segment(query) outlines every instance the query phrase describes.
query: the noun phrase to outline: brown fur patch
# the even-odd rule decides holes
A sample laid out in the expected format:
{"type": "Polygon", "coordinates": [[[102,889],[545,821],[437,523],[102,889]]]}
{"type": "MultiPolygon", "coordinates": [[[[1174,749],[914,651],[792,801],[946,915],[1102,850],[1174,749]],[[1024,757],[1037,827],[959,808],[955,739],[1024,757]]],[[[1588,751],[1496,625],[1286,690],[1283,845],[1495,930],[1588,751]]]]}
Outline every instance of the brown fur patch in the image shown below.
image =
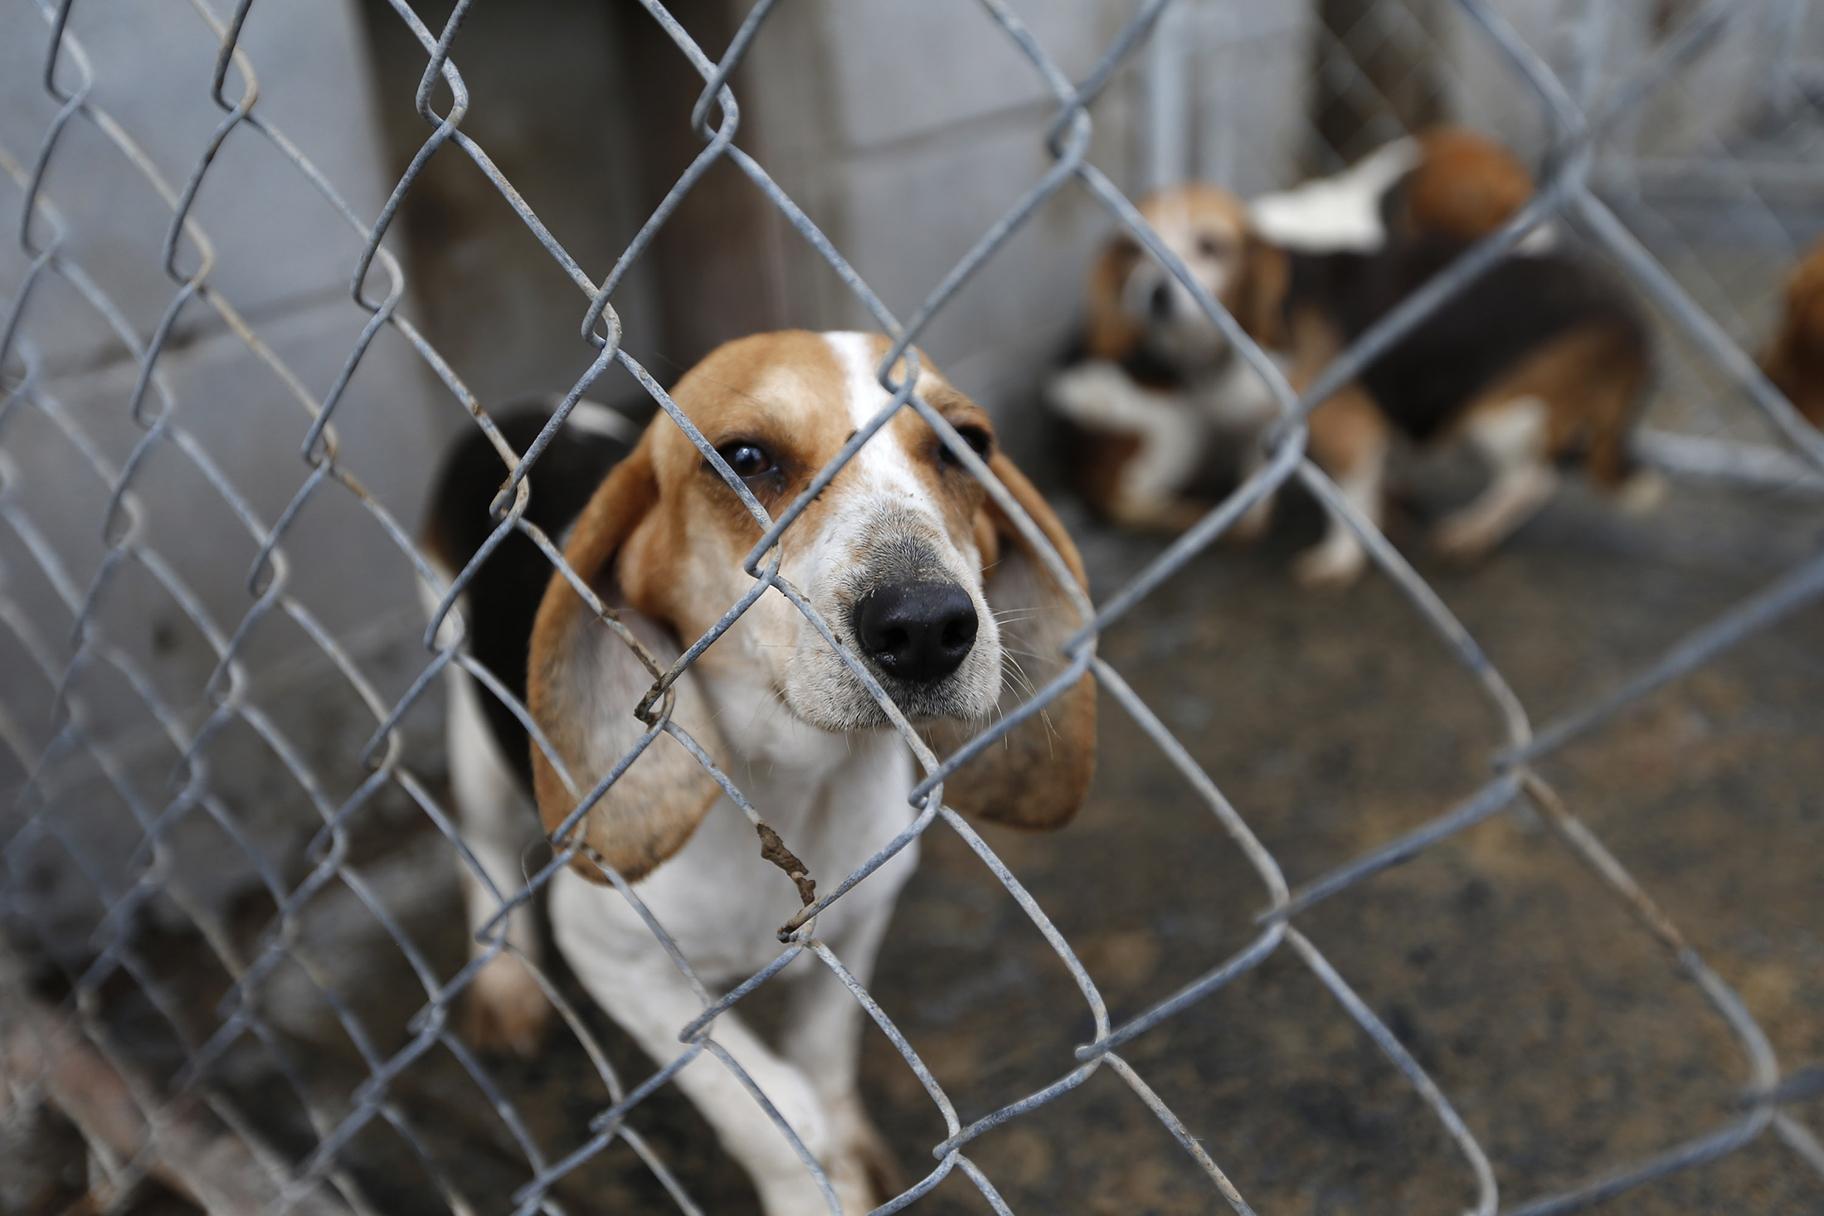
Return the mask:
{"type": "Polygon", "coordinates": [[[1197,227],[1225,228],[1238,238],[1245,231],[1248,222],[1246,205],[1228,189],[1204,183],[1189,183],[1152,192],[1142,199],[1137,208],[1148,223],[1156,225],[1168,222],[1175,216],[1186,216],[1197,227]]]}
{"type": "MultiPolygon", "coordinates": [[[[1307,417],[1309,457],[1330,476],[1339,479],[1364,466],[1384,459],[1391,440],[1392,429],[1386,416],[1359,382],[1350,382],[1313,409],[1307,417]]],[[[1333,323],[1316,307],[1305,306],[1292,313],[1285,327],[1285,339],[1293,360],[1286,376],[1294,392],[1303,394],[1341,350],[1341,337],[1333,323]]]]}
{"type": "Polygon", "coordinates": [[[1114,431],[1090,431],[1074,427],[1071,439],[1071,464],[1075,488],[1088,504],[1105,519],[1119,520],[1123,503],[1122,490],[1127,465],[1140,455],[1144,444],[1137,433],[1114,431]]]}
{"type": "Polygon", "coordinates": [[[1090,357],[1118,362],[1128,357],[1140,344],[1142,328],[1127,314],[1121,299],[1123,288],[1135,265],[1146,255],[1139,244],[1125,233],[1107,242],[1093,264],[1086,289],[1088,310],[1085,327],[1085,346],[1090,357]]]}
{"type": "MultiPolygon", "coordinates": [[[[977,517],[987,494],[980,484],[952,460],[941,438],[924,418],[908,406],[895,415],[886,430],[907,455],[912,470],[943,510],[946,529],[952,541],[960,545],[974,541],[977,533],[977,517]]],[[[992,423],[985,411],[948,381],[932,361],[921,351],[917,395],[960,432],[977,431],[987,438],[989,455],[993,454],[994,433],[992,423]]],[[[875,361],[884,359],[891,345],[885,335],[877,335],[872,344],[875,361]]],[[[896,378],[905,375],[903,360],[893,368],[896,378]]]]}
{"type": "Polygon", "coordinates": [[[1536,192],[1531,174],[1507,148],[1484,134],[1464,128],[1446,127],[1431,130],[1419,136],[1420,160],[1404,183],[1404,217],[1409,233],[1468,243],[1493,233],[1513,217],[1536,192]]]}
{"type": "MultiPolygon", "coordinates": [[[[1384,414],[1360,385],[1352,382],[1312,410],[1308,419],[1310,456],[1328,474],[1341,477],[1367,461],[1381,458],[1389,444],[1391,428],[1384,414]]],[[[1293,361],[1287,377],[1294,391],[1302,394],[1340,352],[1341,338],[1333,324],[1317,308],[1305,307],[1293,315],[1289,324],[1293,361]]]]}
{"type": "Polygon", "coordinates": [[[1315,408],[1309,416],[1309,452],[1313,460],[1330,475],[1340,478],[1384,454],[1390,439],[1390,429],[1383,414],[1364,389],[1357,384],[1348,384],[1315,408]]]}
{"type": "Polygon", "coordinates": [[[1291,274],[1290,258],[1284,251],[1250,233],[1246,243],[1243,275],[1232,307],[1238,323],[1259,344],[1270,349],[1279,348],[1287,342],[1284,310],[1291,274]]]}
{"type": "MultiPolygon", "coordinates": [[[[1053,829],[1070,821],[1080,806],[1095,769],[1096,697],[1094,677],[1085,674],[1036,715],[959,769],[945,787],[946,803],[964,813],[1026,829],[1053,829]]],[[[985,594],[1002,624],[1003,647],[1019,662],[1030,690],[1003,683],[1001,712],[1012,711],[1065,669],[1060,644],[1083,624],[1065,589],[1059,586],[1012,522],[990,498],[982,511],[996,538],[997,558],[985,571],[985,594]]],[[[1077,587],[1087,593],[1087,579],[1078,551],[1050,507],[1009,459],[997,452],[990,464],[991,470],[1059,554],[1077,587]]],[[[940,753],[955,750],[981,729],[980,724],[936,723],[927,733],[940,753]]]]}
{"type": "Polygon", "coordinates": [[[1762,360],[1763,371],[1811,424],[1824,429],[1824,239],[1815,244],[1795,268],[1787,281],[1783,313],[1779,327],[1762,360]]]}
{"type": "Polygon", "coordinates": [[[1535,397],[1546,403],[1548,418],[1546,455],[1560,457],[1580,453],[1587,458],[1590,475],[1600,485],[1614,489],[1631,473],[1627,440],[1640,406],[1649,371],[1644,350],[1634,336],[1606,328],[1583,327],[1569,332],[1539,349],[1478,395],[1461,414],[1463,420],[1492,409],[1501,409],[1518,398],[1535,397]]]}

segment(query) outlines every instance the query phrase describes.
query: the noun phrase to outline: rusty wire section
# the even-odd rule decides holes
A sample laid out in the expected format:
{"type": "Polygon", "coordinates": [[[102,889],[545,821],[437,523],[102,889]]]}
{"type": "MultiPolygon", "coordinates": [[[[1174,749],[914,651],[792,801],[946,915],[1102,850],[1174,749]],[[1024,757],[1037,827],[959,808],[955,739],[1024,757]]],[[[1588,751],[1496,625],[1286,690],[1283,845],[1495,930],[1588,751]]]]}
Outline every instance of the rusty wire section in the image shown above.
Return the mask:
{"type": "MultiPolygon", "coordinates": [[[[893,314],[759,163],[735,144],[741,110],[728,82],[776,5],[758,0],[720,60],[711,57],[658,0],[641,1],[705,82],[692,119],[704,149],[600,282],[576,262],[462,127],[470,102],[454,53],[470,0],[459,0],[443,29],[428,28],[405,0],[390,3],[429,55],[416,100],[429,134],[377,217],[362,216],[261,111],[256,67],[236,43],[253,3],[191,5],[221,45],[210,87],[222,118],[185,181],[165,179],[133,136],[133,119],[99,107],[88,57],[65,28],[72,1],[38,3],[51,34],[41,84],[59,108],[36,149],[0,149],[0,166],[25,199],[7,225],[25,260],[0,329],[0,430],[26,412],[55,428],[109,494],[102,560],[92,581],[76,578],[0,447],[0,515],[62,602],[69,657],[0,582],[0,624],[40,666],[45,700],[57,708],[47,747],[0,702],[0,736],[29,776],[16,805],[18,828],[0,844],[0,910],[30,922],[29,887],[18,860],[40,845],[64,849],[81,870],[83,846],[44,775],[71,756],[92,764],[135,817],[140,834],[130,883],[95,878],[102,916],[93,962],[70,974],[61,1018],[31,1032],[76,1040],[135,1076],[98,1013],[102,986],[126,975],[183,1041],[186,1060],[169,1087],[132,1086],[128,1102],[149,1130],[136,1150],[100,1155],[116,1195],[157,1169],[198,1102],[258,1144],[245,1112],[214,1096],[209,1073],[234,1047],[254,1041],[309,1115],[317,1147],[299,1162],[258,1155],[264,1180],[239,1196],[210,1195],[228,1210],[252,1192],[267,1211],[314,1210],[334,1196],[354,1211],[375,1210],[342,1168],[341,1153],[363,1127],[384,1120],[410,1149],[453,1212],[470,1205],[390,1088],[428,1051],[447,1049],[501,1117],[525,1158],[517,1212],[543,1212],[556,1182],[618,1139],[640,1156],[681,1212],[698,1212],[688,1180],[674,1175],[626,1116],[700,1054],[736,1071],[837,1207],[816,1163],[715,1037],[718,1016],[808,953],[850,990],[926,1089],[947,1130],[925,1175],[879,1211],[903,1210],[958,1172],[1000,1213],[1016,1209],[968,1155],[978,1135],[1054,1101],[1106,1067],[1149,1107],[1236,1213],[1253,1211],[1212,1154],[1120,1051],[1281,951],[1302,964],[1409,1083],[1456,1147],[1478,1214],[1582,1210],[1645,1181],[1718,1158],[1770,1133],[1813,1169],[1824,1170],[1824,1150],[1773,1098],[1809,1074],[1784,1074],[1757,1022],[1661,909],[1532,765],[1599,727],[1620,709],[1824,593],[1824,553],[1810,559],[1567,717],[1536,726],[1504,678],[1434,592],[1303,454],[1307,413],[1428,310],[1439,306],[1546,219],[1570,221],[1600,244],[1695,347],[1744,388],[1796,461],[1824,471],[1824,446],[1719,325],[1654,260],[1591,189],[1594,144],[1719,35],[1744,7],[1731,0],[1705,4],[1645,63],[1592,107],[1528,48],[1488,0],[1456,3],[1536,96],[1551,137],[1550,172],[1531,206],[1368,333],[1300,398],[1213,299],[1202,306],[1274,388],[1283,416],[1270,460],[1127,585],[1083,611],[1087,625],[1064,645],[1064,673],[955,756],[938,757],[885,705],[924,769],[911,828],[854,876],[819,875],[828,894],[783,931],[777,960],[720,998],[697,983],[705,1012],[681,1031],[678,1055],[631,1084],[616,1075],[578,1017],[545,985],[612,1096],[580,1147],[554,1158],[451,1026],[451,1010],[478,969],[503,948],[506,905],[483,935],[486,949],[446,983],[387,912],[348,855],[351,828],[383,790],[409,797],[485,884],[447,813],[405,762],[401,722],[449,664],[479,671],[442,623],[475,567],[442,584],[401,528],[342,465],[334,416],[361,361],[382,329],[402,338],[491,437],[511,475],[497,503],[498,537],[518,529],[561,558],[522,518],[542,436],[522,457],[501,440],[482,405],[399,309],[407,284],[383,239],[425,162],[445,146],[475,163],[580,291],[579,333],[595,354],[551,425],[614,363],[631,372],[739,492],[742,487],[651,376],[623,350],[611,292],[684,195],[718,159],[731,163],[768,197],[895,342],[879,373],[896,409],[920,411],[1062,573],[1060,559],[966,445],[890,370],[947,302],[1051,196],[1069,187],[1087,191],[1194,292],[1199,291],[1110,178],[1087,159],[1093,106],[1117,70],[1147,44],[1169,0],[1145,0],[1084,80],[1069,79],[1003,0],[980,3],[1056,100],[1048,169],[906,319],[893,314]],[[1558,842],[1624,903],[1737,1042],[1751,1102],[1721,1124],[1557,1195],[1502,1197],[1475,1132],[1295,919],[1303,911],[1483,820],[1522,805],[1540,815],[1558,842]],[[1417,829],[1293,890],[1237,809],[1095,647],[1098,636],[1226,530],[1253,502],[1287,481],[1299,481],[1358,532],[1375,562],[1482,693],[1504,736],[1487,785],[1417,829]],[[942,785],[964,756],[1042,708],[1086,670],[1156,743],[1258,873],[1266,905],[1251,944],[1150,1009],[1110,1010],[1063,936],[981,837],[941,801],[942,785]],[[959,835],[1038,928],[1078,986],[1096,1032],[1044,1087],[995,1111],[959,1111],[890,1018],[815,932],[815,913],[936,824],[959,835]],[[189,211],[227,139],[261,139],[366,242],[349,293],[368,319],[327,396],[316,398],[212,285],[213,249],[189,211]],[[306,972],[361,1054],[369,1076],[335,1108],[313,1095],[303,1060],[261,1014],[261,984],[294,956],[287,922],[328,884],[342,883],[384,927],[425,992],[402,1049],[378,1051],[341,993],[306,972]],[[431,656],[402,698],[390,702],[295,593],[285,534],[317,495],[346,495],[368,513],[442,602],[425,636],[431,656]],[[288,508],[262,519],[192,431],[160,364],[185,315],[210,310],[291,390],[305,465],[288,508]],[[70,234],[42,180],[67,131],[87,126],[145,179],[170,212],[163,270],[174,286],[163,318],[143,338],[67,247],[70,234]],[[243,643],[268,618],[288,618],[321,650],[372,717],[365,781],[339,799],[274,720],[248,699],[243,643]],[[216,621],[143,531],[133,480],[153,452],[182,459],[210,485],[258,549],[240,620],[216,621]],[[125,460],[111,458],[45,385],[32,331],[33,293],[53,278],[75,293],[139,367],[127,407],[142,436],[125,460]],[[150,578],[204,635],[217,658],[203,722],[188,722],[96,619],[131,567],[150,578]],[[213,786],[211,745],[230,724],[249,728],[268,748],[272,778],[296,783],[321,820],[302,882],[282,881],[213,786]],[[188,904],[167,863],[173,825],[196,816],[215,820],[266,882],[279,914],[258,949],[240,950],[215,914],[188,904]],[[190,1038],[128,926],[151,900],[172,899],[190,915],[233,982],[209,1037],[190,1038]],[[84,677],[111,671],[181,758],[167,801],[147,804],[92,724],[84,677]]],[[[707,636],[715,637],[770,588],[786,595],[829,636],[804,598],[779,575],[774,548],[802,501],[772,520],[748,498],[766,533],[745,564],[756,584],[707,636]]],[[[702,646],[656,674],[637,751],[665,732],[694,748],[663,692],[702,646]]],[[[573,855],[564,840],[514,903],[531,898],[573,855]]],[[[832,476],[873,433],[867,427],[823,471],[832,476]]],[[[603,790],[581,794],[572,826],[603,790]]]]}

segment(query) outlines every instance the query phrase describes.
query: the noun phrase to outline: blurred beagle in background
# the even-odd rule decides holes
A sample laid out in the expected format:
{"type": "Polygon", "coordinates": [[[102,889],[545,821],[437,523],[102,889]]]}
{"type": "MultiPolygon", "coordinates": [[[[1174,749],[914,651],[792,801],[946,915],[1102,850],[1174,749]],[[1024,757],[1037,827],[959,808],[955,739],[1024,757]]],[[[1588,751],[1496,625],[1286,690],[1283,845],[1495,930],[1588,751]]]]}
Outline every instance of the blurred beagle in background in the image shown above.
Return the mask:
{"type": "MultiPolygon", "coordinates": [[[[1046,387],[1046,402],[1065,422],[1073,449],[1069,459],[1081,495],[1105,518],[1127,527],[1175,532],[1185,529],[1209,508],[1191,489],[1211,455],[1213,429],[1221,423],[1252,429],[1270,416],[1271,402],[1260,379],[1239,359],[1190,291],[1125,232],[1105,247],[1093,265],[1088,285],[1086,315],[1080,339],[1046,387]]],[[[1257,253],[1245,207],[1230,193],[1210,186],[1190,185],[1156,193],[1140,201],[1139,212],[1164,245],[1182,261],[1196,282],[1234,316],[1264,323],[1255,313],[1271,297],[1268,287],[1250,277],[1265,264],[1257,253]]]]}
{"type": "MultiPolygon", "coordinates": [[[[1464,560],[1480,558],[1530,519],[1552,497],[1560,460],[1580,458],[1599,487],[1626,491],[1629,506],[1646,506],[1658,483],[1634,477],[1629,438],[1651,376],[1651,344],[1645,317],[1617,280],[1580,256],[1552,251],[1506,256],[1425,317],[1310,415],[1309,455],[1336,481],[1345,499],[1373,525],[1382,525],[1387,458],[1396,436],[1422,443],[1460,441],[1477,453],[1490,476],[1482,493],[1435,525],[1432,544],[1444,556],[1464,560]]],[[[1275,284],[1278,298],[1253,336],[1264,345],[1287,352],[1293,388],[1303,391],[1353,341],[1452,262],[1463,247],[1452,240],[1395,241],[1379,252],[1300,253],[1262,244],[1257,278],[1275,284]]],[[[1330,517],[1323,540],[1298,558],[1294,573],[1307,585],[1351,582],[1365,567],[1366,554],[1351,528],[1330,517]]]]}
{"type": "MultiPolygon", "coordinates": [[[[676,737],[658,734],[583,815],[571,835],[582,851],[551,883],[550,910],[556,944],[590,995],[661,1065],[688,1049],[678,1036],[705,1006],[636,907],[606,882],[605,865],[625,881],[707,984],[745,980],[781,953],[774,927],[814,897],[813,879],[843,879],[910,824],[915,759],[880,707],[794,604],[767,591],[671,685],[672,715],[769,825],[759,831],[676,737]]],[[[1060,646],[1081,624],[1071,599],[956,454],[918,414],[903,409],[866,444],[779,540],[780,571],[822,615],[836,638],[943,756],[1026,697],[1008,678],[1039,687],[1061,671],[1060,646]]],[[[634,714],[656,676],[526,538],[514,533],[484,559],[459,602],[472,654],[525,703],[553,752],[530,746],[522,722],[455,666],[448,728],[454,792],[464,834],[487,878],[464,873],[471,928],[478,928],[526,885],[521,858],[534,801],[546,832],[555,832],[649,730],[634,714]]],[[[666,415],[636,434],[604,410],[578,408],[530,473],[529,518],[563,542],[567,563],[665,669],[754,585],[741,564],[761,530],[728,482],[666,415]]],[[[890,398],[875,379],[888,340],[871,334],[786,332],[744,338],[713,351],[671,390],[675,401],[759,502],[776,515],[890,398]]],[[[718,1016],[709,1030],[821,1164],[845,1212],[868,1211],[898,1192],[897,1167],[862,1107],[857,1078],[864,1009],[825,965],[805,956],[778,977],[789,1003],[779,1043],[764,1042],[735,1008],[718,1016]]],[[[1077,811],[1094,766],[1095,686],[1087,674],[1048,707],[960,769],[943,786],[948,807],[1019,827],[1055,828],[1077,811]]],[[[797,1216],[826,1207],[812,1176],[736,1073],[705,1052],[675,1078],[751,1178],[768,1216],[797,1216]]],[[[506,470],[479,433],[451,455],[435,489],[427,550],[446,574],[465,568],[496,525],[487,512],[506,470]]],[[[815,918],[816,935],[865,984],[918,848],[915,840],[815,918]]],[[[997,447],[986,415],[921,357],[919,392],[989,467],[1083,585],[1081,561],[1059,521],[997,447]]],[[[487,1046],[534,1051],[549,1005],[511,952],[487,961],[470,988],[471,1026],[487,1046]]],[[[506,921],[510,944],[536,960],[538,939],[523,908],[506,921]]],[[[543,413],[507,421],[504,438],[519,451],[547,420],[543,413]]]]}
{"type": "MultiPolygon", "coordinates": [[[[1131,528],[1182,531],[1212,505],[1196,489],[1220,451],[1242,452],[1244,473],[1257,463],[1254,439],[1276,414],[1276,405],[1263,379],[1238,358],[1182,285],[1124,232],[1103,248],[1090,273],[1082,335],[1046,388],[1046,402],[1066,423],[1078,490],[1104,518],[1131,528]]],[[[1196,184],[1159,191],[1139,203],[1142,216],[1206,291],[1256,334],[1266,328],[1273,286],[1259,279],[1258,251],[1269,245],[1310,253],[1379,251],[1411,239],[1466,244],[1495,230],[1531,198],[1533,180],[1510,151],[1482,135],[1456,127],[1393,141],[1343,172],[1241,205],[1228,191],[1196,184]]],[[[1242,538],[1264,531],[1271,510],[1265,503],[1236,526],[1242,538]]]]}
{"type": "Polygon", "coordinates": [[[1824,239],[1815,244],[1789,276],[1786,287],[1783,314],[1774,338],[1762,357],[1762,368],[1768,377],[1812,425],[1824,428],[1824,239]]]}
{"type": "MultiPolygon", "coordinates": [[[[1312,415],[1311,453],[1371,521],[1380,522],[1387,451],[1396,432],[1421,441],[1462,437],[1490,464],[1491,482],[1483,496],[1439,526],[1435,541],[1453,557],[1477,557],[1526,521],[1551,493],[1556,458],[1581,449],[1604,484],[1627,477],[1626,435],[1648,374],[1646,329],[1631,301],[1593,267],[1553,249],[1550,234],[1500,263],[1312,415]]],[[[1244,207],[1226,192],[1204,185],[1163,192],[1143,204],[1142,215],[1172,219],[1159,235],[1301,389],[1356,337],[1475,241],[1506,223],[1533,194],[1531,178],[1509,151],[1473,132],[1449,128],[1387,146],[1344,173],[1244,207]]],[[[1263,380],[1237,358],[1183,288],[1123,238],[1106,250],[1091,277],[1088,333],[1081,356],[1051,383],[1048,399],[1084,439],[1074,466],[1090,503],[1117,522],[1181,528],[1208,508],[1186,491],[1223,441],[1242,453],[1244,474],[1260,460],[1257,438],[1277,413],[1263,380]]],[[[1333,520],[1324,541],[1299,559],[1295,572],[1306,583],[1343,583],[1359,575],[1366,556],[1348,530],[1333,520]]],[[[1270,498],[1236,524],[1238,538],[1259,534],[1270,521],[1270,498]]]]}

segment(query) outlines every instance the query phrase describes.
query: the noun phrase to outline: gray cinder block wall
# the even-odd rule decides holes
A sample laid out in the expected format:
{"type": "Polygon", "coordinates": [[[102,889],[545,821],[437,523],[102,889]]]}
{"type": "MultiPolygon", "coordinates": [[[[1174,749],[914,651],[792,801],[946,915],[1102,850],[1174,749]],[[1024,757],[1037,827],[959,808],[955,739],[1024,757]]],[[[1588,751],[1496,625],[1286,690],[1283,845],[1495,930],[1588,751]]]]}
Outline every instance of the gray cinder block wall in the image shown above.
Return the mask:
{"type": "MultiPolygon", "coordinates": [[[[906,5],[888,0],[828,0],[781,8],[752,49],[745,91],[768,167],[826,231],[890,309],[907,319],[970,248],[1053,164],[1044,139],[1057,107],[1040,75],[978,5],[958,0],[906,5]]],[[[942,311],[920,341],[931,357],[993,412],[1016,453],[1032,427],[1035,380],[1069,337],[1089,256],[1113,222],[1074,182],[1048,202],[942,311]]],[[[1074,79],[1085,75],[1131,13],[1129,5],[1097,2],[1023,7],[1032,35],[1074,79]]],[[[1130,67],[1095,107],[1091,159],[1129,190],[1139,187],[1138,80],[1130,67]]],[[[784,293],[813,325],[867,325],[867,319],[846,288],[788,233],[780,241],[784,293]]]]}
{"type": "MultiPolygon", "coordinates": [[[[203,180],[192,215],[214,252],[206,283],[241,314],[267,358],[200,300],[179,312],[138,423],[128,408],[143,367],[138,355],[179,290],[162,259],[173,207],[224,115],[209,93],[219,38],[189,6],[74,5],[58,83],[72,90],[89,77],[88,104],[117,124],[131,155],[82,114],[71,119],[51,151],[40,197],[59,212],[68,235],[58,258],[88,275],[114,315],[108,318],[57,273],[41,273],[30,291],[0,386],[11,398],[0,418],[6,517],[0,524],[0,712],[28,756],[51,744],[57,677],[75,649],[69,595],[84,597],[100,582],[92,618],[101,642],[65,689],[71,707],[118,766],[118,786],[81,750],[51,748],[33,796],[15,806],[28,774],[10,749],[0,749],[0,805],[30,811],[48,798],[53,839],[19,847],[9,862],[45,869],[34,919],[41,927],[69,920],[76,949],[141,838],[136,820],[165,815],[165,841],[186,858],[180,878],[201,901],[224,900],[251,880],[252,859],[183,794],[179,752],[208,722],[214,703],[203,693],[219,652],[256,601],[248,586],[259,547],[238,511],[270,528],[312,473],[301,455],[313,403],[326,399],[369,314],[349,297],[361,238],[272,145],[248,129],[232,132],[203,180]],[[110,499],[126,481],[133,544],[164,563],[161,574],[131,559],[104,575],[110,499]],[[144,676],[137,690],[111,663],[116,656],[144,676]],[[50,420],[48,407],[79,433],[88,451],[50,420]],[[165,437],[147,443],[148,425],[164,414],[165,437]],[[86,854],[89,878],[70,869],[74,852],[86,854]]],[[[365,218],[375,217],[390,188],[375,120],[370,76],[353,2],[326,0],[308,5],[255,5],[241,42],[259,86],[258,114],[283,130],[365,218]]],[[[327,484],[304,504],[281,546],[290,595],[364,669],[374,698],[397,697],[411,669],[384,658],[422,630],[410,569],[391,538],[344,488],[327,484]]],[[[295,620],[275,611],[244,637],[239,687],[322,777],[321,797],[333,806],[350,795],[363,767],[355,755],[374,717],[295,620]]],[[[380,335],[333,414],[342,464],[378,508],[413,528],[439,424],[421,363],[394,334],[380,335]]],[[[16,238],[28,172],[59,112],[41,80],[52,28],[33,0],[0,0],[0,313],[11,311],[52,228],[40,218],[25,249],[16,238]]],[[[217,801],[282,871],[319,822],[268,741],[233,721],[199,754],[217,801]]],[[[186,237],[177,264],[187,272],[200,255],[186,237]]],[[[239,68],[228,77],[231,96],[249,86],[239,68]]]]}
{"type": "MultiPolygon", "coordinates": [[[[741,104],[740,146],[758,159],[902,319],[909,318],[948,270],[1052,163],[1043,141],[1055,107],[1037,73],[972,0],[814,0],[777,6],[733,81],[741,104]]],[[[467,20],[457,54],[476,96],[464,129],[483,142],[592,275],[603,275],[702,145],[687,123],[702,80],[641,9],[582,0],[557,0],[528,23],[519,9],[479,6],[467,20]]],[[[766,327],[873,327],[873,321],[824,262],[733,165],[716,165],[685,201],[615,294],[629,350],[667,383],[718,342],[766,327]]],[[[419,283],[437,285],[417,300],[434,337],[460,360],[485,339],[487,355],[473,374],[490,402],[565,388],[587,362],[576,332],[583,304],[461,159],[436,159],[406,205],[407,230],[419,283]],[[506,299],[514,305],[497,330],[480,320],[506,299]]],[[[1014,445],[1029,426],[1035,374],[1068,339],[1087,256],[1110,226],[1100,209],[1074,184],[1045,206],[942,313],[921,340],[931,357],[996,412],[1014,445]]],[[[1130,12],[1113,0],[1027,7],[1032,31],[1069,73],[1084,74],[1130,12]]],[[[1138,187],[1136,75],[1128,71],[1097,107],[1094,159],[1126,187],[1138,187]]],[[[369,15],[380,88],[408,96],[424,57],[377,5],[369,15]]],[[[697,0],[674,11],[712,55],[724,47],[748,5],[730,0],[697,0]]],[[[389,154],[401,166],[427,133],[409,107],[386,107],[389,154]]],[[[618,370],[591,391],[612,402],[639,392],[618,370]]]]}

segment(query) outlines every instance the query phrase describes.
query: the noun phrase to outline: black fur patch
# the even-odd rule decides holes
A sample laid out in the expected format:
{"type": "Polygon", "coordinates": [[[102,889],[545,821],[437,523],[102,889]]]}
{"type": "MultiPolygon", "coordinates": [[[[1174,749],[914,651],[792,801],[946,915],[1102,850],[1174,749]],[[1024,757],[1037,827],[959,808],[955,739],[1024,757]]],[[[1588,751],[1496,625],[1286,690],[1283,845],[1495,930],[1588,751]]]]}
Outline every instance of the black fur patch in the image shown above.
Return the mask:
{"type": "MultiPolygon", "coordinates": [[[[1431,314],[1365,370],[1359,379],[1391,421],[1417,440],[1435,435],[1481,389],[1552,340],[1577,327],[1603,328],[1624,335],[1645,354],[1648,331],[1636,305],[1615,280],[1582,258],[1559,252],[1509,255],[1431,314]]],[[[1346,346],[1450,263],[1462,247],[1441,242],[1413,242],[1374,252],[1292,253],[1287,313],[1315,306],[1336,325],[1346,346]]]]}
{"type": "MultiPolygon", "coordinates": [[[[538,608],[554,568],[530,539],[515,530],[490,552],[467,587],[460,605],[467,622],[470,653],[523,704],[526,692],[530,637],[538,608]]],[[[473,429],[448,451],[433,484],[427,533],[431,550],[453,573],[466,566],[499,524],[488,510],[510,472],[482,432],[473,429]]],[[[556,541],[579,514],[606,475],[631,448],[615,439],[568,425],[556,434],[527,476],[530,488],[526,517],[556,541]]],[[[484,688],[478,690],[490,729],[526,790],[531,790],[532,768],[528,733],[509,707],[484,688]]],[[[492,415],[505,441],[516,451],[524,452],[551,417],[551,406],[517,406],[492,415]]],[[[651,410],[621,410],[637,428],[651,410]]]]}
{"type": "MultiPolygon", "coordinates": [[[[1143,343],[1119,362],[1117,366],[1138,386],[1161,391],[1183,388],[1187,382],[1186,376],[1173,361],[1151,349],[1143,343]]],[[[1074,336],[1062,355],[1054,362],[1057,368],[1070,368],[1090,361],[1087,344],[1082,334],[1074,336]]]]}

